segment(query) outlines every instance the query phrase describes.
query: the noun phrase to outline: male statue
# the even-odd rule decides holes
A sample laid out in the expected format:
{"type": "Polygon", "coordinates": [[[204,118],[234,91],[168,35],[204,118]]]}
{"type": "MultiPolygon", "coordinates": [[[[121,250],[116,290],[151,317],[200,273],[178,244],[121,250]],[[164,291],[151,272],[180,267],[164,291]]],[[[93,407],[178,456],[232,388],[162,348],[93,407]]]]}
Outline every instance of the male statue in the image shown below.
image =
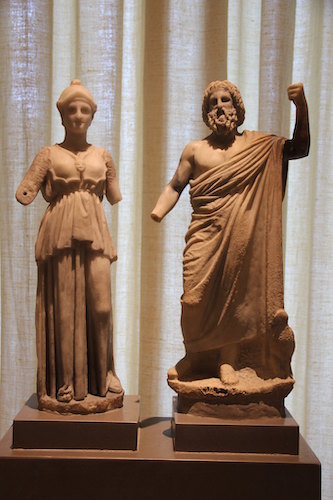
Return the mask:
{"type": "Polygon", "coordinates": [[[294,335],[288,324],[288,316],[284,310],[281,224],[283,199],[287,173],[288,160],[304,157],[308,154],[310,141],[307,104],[302,83],[288,86],[288,97],[296,105],[296,122],[292,140],[255,131],[238,132],[238,127],[244,122],[245,111],[240,92],[234,84],[226,80],[212,82],[203,94],[202,117],[211,132],[205,139],[190,142],[184,149],[177,169],[172,179],[162,192],[151,215],[158,222],[173,208],[185,186],[189,183],[191,202],[193,209],[192,218],[186,237],[183,265],[182,327],[186,354],[168,373],[168,380],[199,380],[206,376],[217,377],[225,387],[237,387],[242,368],[251,368],[261,380],[277,378],[290,380],[291,374],[290,362],[294,347],[294,335]]]}

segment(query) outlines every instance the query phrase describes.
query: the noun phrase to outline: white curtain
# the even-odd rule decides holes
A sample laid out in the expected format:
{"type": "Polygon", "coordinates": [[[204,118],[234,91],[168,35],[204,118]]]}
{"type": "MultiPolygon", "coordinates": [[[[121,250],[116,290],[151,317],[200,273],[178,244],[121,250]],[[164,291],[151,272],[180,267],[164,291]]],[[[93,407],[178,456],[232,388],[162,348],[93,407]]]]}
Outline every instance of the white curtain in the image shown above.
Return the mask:
{"type": "Polygon", "coordinates": [[[34,243],[45,204],[40,194],[31,206],[22,207],[14,199],[15,190],[37,151],[43,146],[61,141],[63,133],[55,103],[62,89],[74,78],[80,78],[93,94],[98,107],[88,140],[108,149],[115,158],[123,200],[116,208],[105,207],[119,259],[112,267],[115,349],[117,371],[127,392],[142,395],[142,415],[170,415],[172,392],[166,385],[166,371],[183,355],[179,300],[182,290],[182,253],[190,212],[188,192],[184,192],[177,206],[159,226],[148,217],[162,188],[172,176],[183,148],[189,140],[203,137],[206,131],[201,119],[201,99],[203,90],[211,80],[228,78],[240,87],[246,107],[245,127],[291,136],[296,115],[287,98],[286,88],[292,81],[303,81],[310,108],[311,150],[309,158],[290,163],[288,187],[285,203],[285,301],[297,343],[293,362],[296,385],[286,404],[300,424],[302,432],[323,463],[323,495],[326,500],[333,495],[333,356],[332,352],[333,296],[333,218],[331,209],[333,198],[333,171],[331,167],[333,123],[332,92],[333,4],[331,0],[95,0],[3,0],[0,4],[1,171],[1,332],[0,435],[7,430],[16,412],[35,389],[36,358],[35,353],[34,308],[36,281],[34,243]]]}

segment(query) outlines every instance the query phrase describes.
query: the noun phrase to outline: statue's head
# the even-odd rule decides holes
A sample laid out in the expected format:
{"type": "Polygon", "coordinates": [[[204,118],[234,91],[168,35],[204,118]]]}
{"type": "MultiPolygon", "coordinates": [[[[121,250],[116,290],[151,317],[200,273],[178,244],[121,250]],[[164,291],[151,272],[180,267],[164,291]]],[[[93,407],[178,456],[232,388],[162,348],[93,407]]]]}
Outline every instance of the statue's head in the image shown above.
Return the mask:
{"type": "Polygon", "coordinates": [[[244,122],[245,116],[245,109],[240,92],[237,86],[227,80],[221,81],[214,81],[209,84],[204,93],[202,105],[202,116],[205,123],[210,129],[219,134],[227,133],[234,130],[244,122]]]}
{"type": "Polygon", "coordinates": [[[61,115],[63,125],[68,133],[80,134],[81,133],[86,133],[97,109],[97,106],[93,98],[88,89],[81,85],[80,80],[74,79],[68,87],[63,90],[57,102],[57,107],[61,115]]]}
{"type": "Polygon", "coordinates": [[[62,117],[65,110],[69,103],[76,100],[81,100],[87,103],[90,106],[93,116],[97,110],[97,106],[91,94],[88,89],[84,87],[78,79],[74,79],[69,86],[64,89],[59,98],[57,102],[57,107],[62,117]]]}

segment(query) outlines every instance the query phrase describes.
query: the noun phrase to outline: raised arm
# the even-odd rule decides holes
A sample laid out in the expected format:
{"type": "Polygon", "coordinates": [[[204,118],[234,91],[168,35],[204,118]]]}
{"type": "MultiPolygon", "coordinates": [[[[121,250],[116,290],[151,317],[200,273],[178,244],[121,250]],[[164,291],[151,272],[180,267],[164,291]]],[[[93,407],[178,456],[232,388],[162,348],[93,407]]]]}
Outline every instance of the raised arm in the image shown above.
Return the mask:
{"type": "Polygon", "coordinates": [[[44,147],[36,156],[33,161],[29,169],[17,189],[16,194],[16,198],[21,204],[26,205],[30,204],[35,198],[44,181],[48,169],[49,161],[49,151],[47,147],[44,147]]]}
{"type": "Polygon", "coordinates": [[[180,159],[176,172],[171,180],[162,192],[151,214],[152,219],[159,223],[164,217],[176,204],[183,190],[192,176],[193,170],[193,157],[194,143],[189,143],[185,148],[180,159]]]}
{"type": "Polygon", "coordinates": [[[285,161],[304,157],[308,155],[310,146],[310,135],[307,103],[304,92],[303,83],[296,83],[288,86],[288,98],[293,101],[296,107],[296,121],[292,139],[286,141],[284,149],[283,158],[285,161]]]}

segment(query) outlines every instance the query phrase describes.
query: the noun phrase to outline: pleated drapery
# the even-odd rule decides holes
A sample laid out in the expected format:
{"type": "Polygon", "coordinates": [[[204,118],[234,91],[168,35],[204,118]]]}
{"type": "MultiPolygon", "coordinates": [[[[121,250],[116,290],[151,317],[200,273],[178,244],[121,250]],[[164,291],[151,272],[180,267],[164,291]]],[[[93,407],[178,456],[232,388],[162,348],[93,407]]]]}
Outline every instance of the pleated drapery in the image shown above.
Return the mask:
{"type": "Polygon", "coordinates": [[[112,266],[112,282],[116,368],[127,394],[141,394],[143,416],[170,416],[172,392],[166,384],[166,372],[184,353],[180,324],[180,296],[182,292],[182,253],[191,211],[187,189],[175,208],[161,224],[153,223],[149,215],[161,190],[173,174],[184,146],[191,140],[203,137],[207,132],[201,118],[201,102],[203,90],[211,80],[228,78],[240,87],[246,109],[245,128],[291,136],[295,118],[294,108],[288,101],[286,90],[289,83],[303,81],[310,109],[311,150],[308,158],[289,163],[288,186],[284,207],[285,303],[297,345],[292,365],[297,383],[286,405],[300,425],[302,433],[323,463],[323,498],[330,499],[333,493],[333,355],[332,351],[333,297],[333,188],[332,149],[333,117],[332,92],[333,4],[331,0],[103,0],[4,0],[0,3],[1,173],[1,331],[0,435],[7,430],[14,416],[35,389],[36,367],[34,316],[37,271],[34,259],[34,246],[40,221],[46,205],[41,195],[28,207],[19,206],[14,197],[16,188],[35,155],[42,146],[63,141],[63,130],[55,102],[72,78],[80,78],[95,98],[98,108],[88,136],[89,141],[110,151],[116,164],[123,201],[116,207],[104,205],[119,259],[112,266]]]}

